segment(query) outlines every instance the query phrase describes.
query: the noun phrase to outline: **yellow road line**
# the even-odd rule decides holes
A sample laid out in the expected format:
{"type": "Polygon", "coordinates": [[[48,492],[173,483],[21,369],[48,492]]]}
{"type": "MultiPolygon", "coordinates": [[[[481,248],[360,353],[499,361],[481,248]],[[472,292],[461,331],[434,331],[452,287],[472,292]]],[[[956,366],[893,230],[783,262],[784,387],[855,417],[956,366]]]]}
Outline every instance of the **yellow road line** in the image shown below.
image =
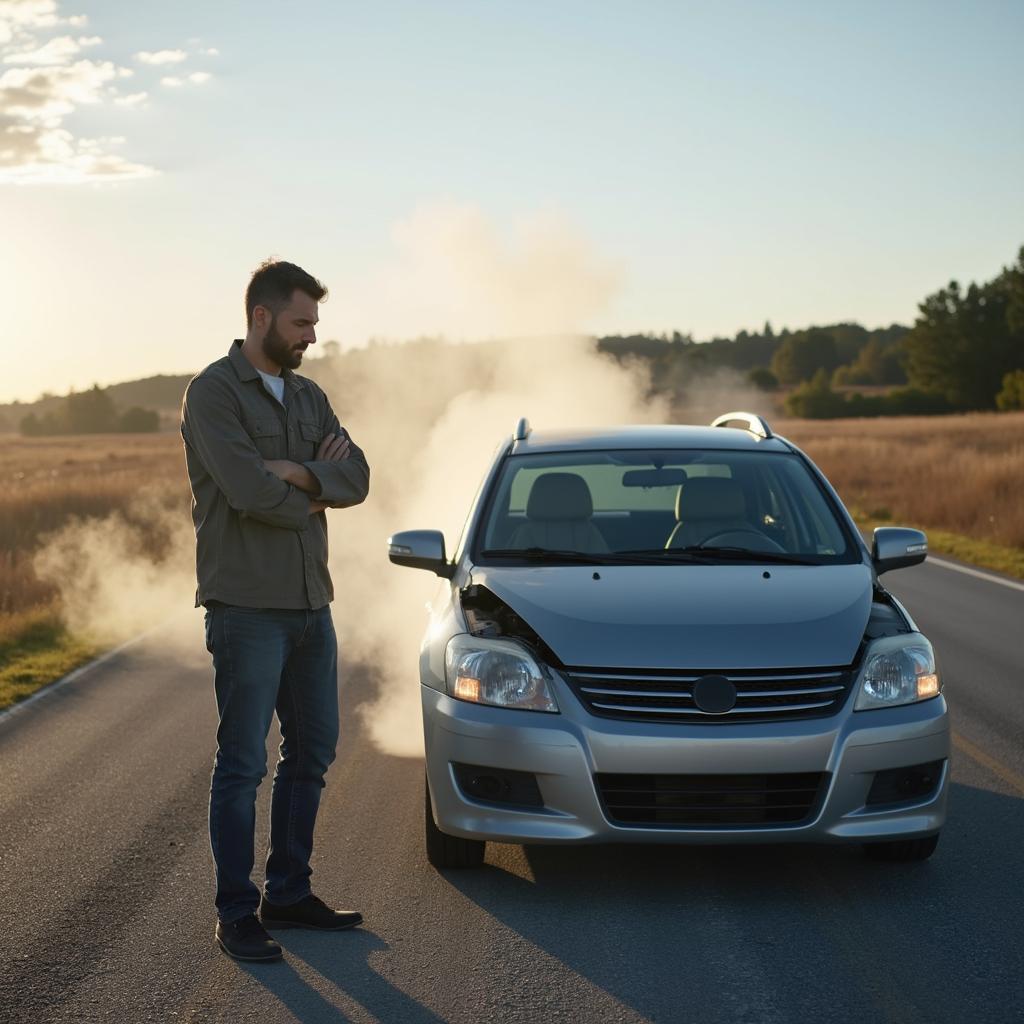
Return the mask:
{"type": "Polygon", "coordinates": [[[955,731],[952,736],[953,745],[959,750],[990,771],[1013,788],[1024,797],[1024,777],[989,755],[955,731]]]}

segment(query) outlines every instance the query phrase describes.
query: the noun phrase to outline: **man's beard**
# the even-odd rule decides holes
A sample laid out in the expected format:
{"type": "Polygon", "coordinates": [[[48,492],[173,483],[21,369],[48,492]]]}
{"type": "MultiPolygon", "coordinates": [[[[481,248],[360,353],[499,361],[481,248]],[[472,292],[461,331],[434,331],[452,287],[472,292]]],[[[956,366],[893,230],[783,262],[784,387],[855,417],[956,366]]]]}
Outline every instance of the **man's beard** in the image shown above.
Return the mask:
{"type": "Polygon", "coordinates": [[[305,344],[294,346],[287,342],[277,329],[275,318],[272,322],[262,342],[263,354],[270,360],[281,367],[293,370],[298,368],[301,364],[305,344]]]}

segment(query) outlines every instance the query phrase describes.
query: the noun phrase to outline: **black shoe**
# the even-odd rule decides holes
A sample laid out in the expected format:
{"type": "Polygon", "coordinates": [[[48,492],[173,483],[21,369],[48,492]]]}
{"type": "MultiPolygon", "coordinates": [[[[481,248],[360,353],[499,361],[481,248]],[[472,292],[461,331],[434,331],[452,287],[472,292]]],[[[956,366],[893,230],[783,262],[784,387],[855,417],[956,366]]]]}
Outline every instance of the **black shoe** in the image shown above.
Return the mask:
{"type": "Polygon", "coordinates": [[[363,920],[361,913],[353,911],[336,911],[329,908],[316,896],[310,895],[296,903],[284,906],[271,903],[263,896],[260,908],[260,916],[264,925],[268,928],[286,928],[295,927],[322,930],[344,930],[361,924],[363,920]]]}
{"type": "Polygon", "coordinates": [[[237,960],[244,961],[274,961],[282,958],[282,948],[269,935],[253,913],[236,921],[228,923],[218,921],[215,934],[217,943],[226,954],[237,960]]]}

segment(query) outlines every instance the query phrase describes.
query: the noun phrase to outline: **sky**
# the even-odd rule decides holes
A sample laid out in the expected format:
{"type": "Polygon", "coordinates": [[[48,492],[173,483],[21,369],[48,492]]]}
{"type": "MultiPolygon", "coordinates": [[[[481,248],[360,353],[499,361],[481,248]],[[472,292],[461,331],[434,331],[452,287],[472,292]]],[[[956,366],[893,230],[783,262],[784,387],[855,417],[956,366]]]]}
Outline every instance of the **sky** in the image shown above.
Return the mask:
{"type": "Polygon", "coordinates": [[[298,262],[330,287],[318,333],[345,346],[431,335],[467,340],[576,332],[683,331],[701,339],[750,329],[855,320],[870,327],[913,320],[919,300],[949,281],[987,280],[1012,261],[1024,241],[1024,8],[1020,0],[706,3],[590,0],[307,2],[128,3],[109,0],[0,0],[0,300],[1,402],[163,373],[196,372],[245,332],[243,296],[249,273],[268,255],[298,262]]]}

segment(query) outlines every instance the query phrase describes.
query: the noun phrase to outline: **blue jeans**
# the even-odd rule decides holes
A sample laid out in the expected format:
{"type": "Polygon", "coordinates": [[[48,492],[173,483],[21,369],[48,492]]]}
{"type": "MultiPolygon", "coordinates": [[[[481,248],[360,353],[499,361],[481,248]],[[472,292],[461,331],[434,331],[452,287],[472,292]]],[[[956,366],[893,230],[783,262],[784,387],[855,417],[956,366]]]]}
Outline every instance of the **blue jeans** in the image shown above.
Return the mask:
{"type": "Polygon", "coordinates": [[[286,906],[309,895],[314,827],[326,770],[334,759],[339,727],[337,679],[337,642],[329,607],[316,610],[255,609],[215,604],[206,611],[206,643],[213,657],[219,724],[209,812],[210,836],[217,877],[216,909],[221,921],[235,921],[257,910],[261,894],[250,878],[254,864],[255,799],[258,786],[266,774],[266,740],[275,710],[280,721],[282,740],[273,780],[269,847],[265,878],[266,899],[286,906]]]}

